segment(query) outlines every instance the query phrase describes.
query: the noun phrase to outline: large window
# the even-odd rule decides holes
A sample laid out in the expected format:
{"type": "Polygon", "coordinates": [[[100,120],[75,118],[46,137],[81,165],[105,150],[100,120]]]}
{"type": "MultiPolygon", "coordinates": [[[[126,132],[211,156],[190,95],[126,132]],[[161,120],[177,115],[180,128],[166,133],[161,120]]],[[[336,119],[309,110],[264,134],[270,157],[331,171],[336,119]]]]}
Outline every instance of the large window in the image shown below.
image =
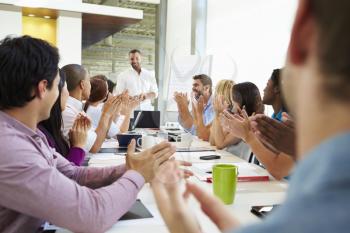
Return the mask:
{"type": "MultiPolygon", "coordinates": [[[[236,82],[250,81],[256,84],[259,88],[262,91],[273,69],[282,67],[284,65],[292,24],[296,9],[297,0],[208,0],[207,37],[207,53],[225,53],[232,57],[237,63],[237,71],[236,82]]],[[[213,79],[220,79],[221,77],[213,75],[213,79]]],[[[225,66],[221,66],[220,69],[225,69],[225,66]]],[[[227,73],[233,72],[228,69],[227,73]]],[[[226,68],[231,70],[231,67],[226,68]]]]}

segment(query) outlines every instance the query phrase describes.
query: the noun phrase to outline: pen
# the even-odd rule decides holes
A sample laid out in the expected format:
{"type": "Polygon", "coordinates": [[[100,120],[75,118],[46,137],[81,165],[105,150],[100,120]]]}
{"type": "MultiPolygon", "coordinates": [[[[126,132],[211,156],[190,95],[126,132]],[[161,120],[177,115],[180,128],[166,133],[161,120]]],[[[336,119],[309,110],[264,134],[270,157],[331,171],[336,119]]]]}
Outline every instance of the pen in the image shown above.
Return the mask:
{"type": "MultiPolygon", "coordinates": [[[[269,181],[269,176],[248,176],[244,177],[238,177],[237,180],[239,182],[252,182],[265,181],[269,181]]],[[[210,183],[212,183],[213,182],[212,177],[207,177],[205,182],[210,183]]]]}

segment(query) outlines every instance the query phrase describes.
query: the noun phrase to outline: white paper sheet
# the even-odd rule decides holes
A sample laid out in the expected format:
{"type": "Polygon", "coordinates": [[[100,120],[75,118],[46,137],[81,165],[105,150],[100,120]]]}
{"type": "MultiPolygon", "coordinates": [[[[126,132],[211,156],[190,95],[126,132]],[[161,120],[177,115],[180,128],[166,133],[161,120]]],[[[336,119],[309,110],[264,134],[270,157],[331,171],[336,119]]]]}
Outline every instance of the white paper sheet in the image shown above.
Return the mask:
{"type": "Polygon", "coordinates": [[[115,139],[110,139],[106,140],[102,143],[101,148],[117,148],[118,146],[118,141],[115,139]]]}

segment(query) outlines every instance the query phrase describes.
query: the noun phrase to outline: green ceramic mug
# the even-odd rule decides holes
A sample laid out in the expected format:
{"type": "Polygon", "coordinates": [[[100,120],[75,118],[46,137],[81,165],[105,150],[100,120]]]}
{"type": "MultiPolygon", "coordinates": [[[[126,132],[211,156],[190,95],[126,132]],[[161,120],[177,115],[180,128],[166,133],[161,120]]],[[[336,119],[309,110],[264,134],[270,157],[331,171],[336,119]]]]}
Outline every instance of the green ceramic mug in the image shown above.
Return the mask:
{"type": "Polygon", "coordinates": [[[233,203],[236,190],[237,179],[238,173],[238,167],[233,165],[225,164],[218,164],[213,166],[212,170],[213,182],[213,190],[214,194],[218,197],[226,204],[231,204],[233,203]]]}

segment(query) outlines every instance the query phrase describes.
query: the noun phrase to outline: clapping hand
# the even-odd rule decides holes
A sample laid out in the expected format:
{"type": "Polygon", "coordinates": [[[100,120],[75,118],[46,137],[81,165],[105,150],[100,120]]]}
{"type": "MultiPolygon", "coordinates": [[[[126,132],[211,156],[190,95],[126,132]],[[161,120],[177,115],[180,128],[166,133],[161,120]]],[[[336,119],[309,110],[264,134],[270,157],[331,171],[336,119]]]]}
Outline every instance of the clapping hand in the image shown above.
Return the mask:
{"type": "Polygon", "coordinates": [[[138,96],[140,101],[142,102],[142,101],[146,100],[147,97],[146,94],[142,93],[138,96]]]}
{"type": "Polygon", "coordinates": [[[221,114],[221,123],[223,128],[231,133],[247,142],[248,141],[250,140],[253,133],[250,122],[250,120],[244,108],[242,111],[239,107],[238,109],[237,108],[238,112],[237,114],[233,114],[231,113],[226,110],[223,111],[223,114],[221,114]]]}
{"type": "Polygon", "coordinates": [[[187,95],[187,93],[175,92],[174,95],[174,99],[176,103],[180,106],[187,107],[189,103],[187,95]]]}
{"type": "Polygon", "coordinates": [[[203,190],[196,185],[188,182],[184,182],[183,177],[183,173],[179,168],[179,164],[175,161],[167,161],[159,167],[154,180],[152,182],[152,188],[156,201],[157,205],[164,220],[168,228],[171,233],[198,233],[202,232],[201,228],[188,203],[190,195],[194,196],[200,204],[202,210],[217,226],[222,231],[226,231],[238,225],[236,220],[226,208],[224,204],[217,198],[203,190]],[[184,184],[186,189],[184,193],[180,190],[184,184]]]}
{"type": "Polygon", "coordinates": [[[216,97],[215,95],[213,106],[215,112],[217,116],[221,113],[226,109],[228,108],[228,105],[226,101],[225,101],[223,96],[221,95],[217,95],[216,97]]]}
{"type": "Polygon", "coordinates": [[[69,132],[69,139],[71,147],[75,147],[84,148],[87,138],[89,129],[91,128],[91,120],[86,116],[82,114],[79,114],[75,120],[72,127],[69,132]]]}
{"type": "Polygon", "coordinates": [[[191,97],[192,103],[192,107],[194,112],[198,115],[202,115],[202,114],[204,110],[205,105],[204,101],[204,97],[202,95],[197,99],[196,100],[195,95],[192,91],[192,99],[191,97]]]}
{"type": "Polygon", "coordinates": [[[104,104],[102,111],[105,114],[111,117],[113,117],[119,110],[120,112],[122,100],[121,99],[121,95],[117,95],[119,96],[114,96],[108,99],[104,104]]]}
{"type": "Polygon", "coordinates": [[[258,137],[264,144],[268,144],[272,146],[281,152],[294,156],[296,155],[296,137],[295,133],[294,122],[291,118],[287,113],[283,113],[283,122],[280,122],[262,114],[259,114],[253,117],[252,121],[252,125],[255,129],[258,137]]]}
{"type": "Polygon", "coordinates": [[[176,148],[167,142],[163,142],[141,152],[136,154],[135,151],[136,141],[133,139],[128,147],[126,158],[126,166],[128,170],[134,170],[140,173],[144,178],[146,182],[150,182],[154,177],[155,173],[161,164],[162,164],[166,161],[168,161],[171,156],[176,152],[176,148]]]}

